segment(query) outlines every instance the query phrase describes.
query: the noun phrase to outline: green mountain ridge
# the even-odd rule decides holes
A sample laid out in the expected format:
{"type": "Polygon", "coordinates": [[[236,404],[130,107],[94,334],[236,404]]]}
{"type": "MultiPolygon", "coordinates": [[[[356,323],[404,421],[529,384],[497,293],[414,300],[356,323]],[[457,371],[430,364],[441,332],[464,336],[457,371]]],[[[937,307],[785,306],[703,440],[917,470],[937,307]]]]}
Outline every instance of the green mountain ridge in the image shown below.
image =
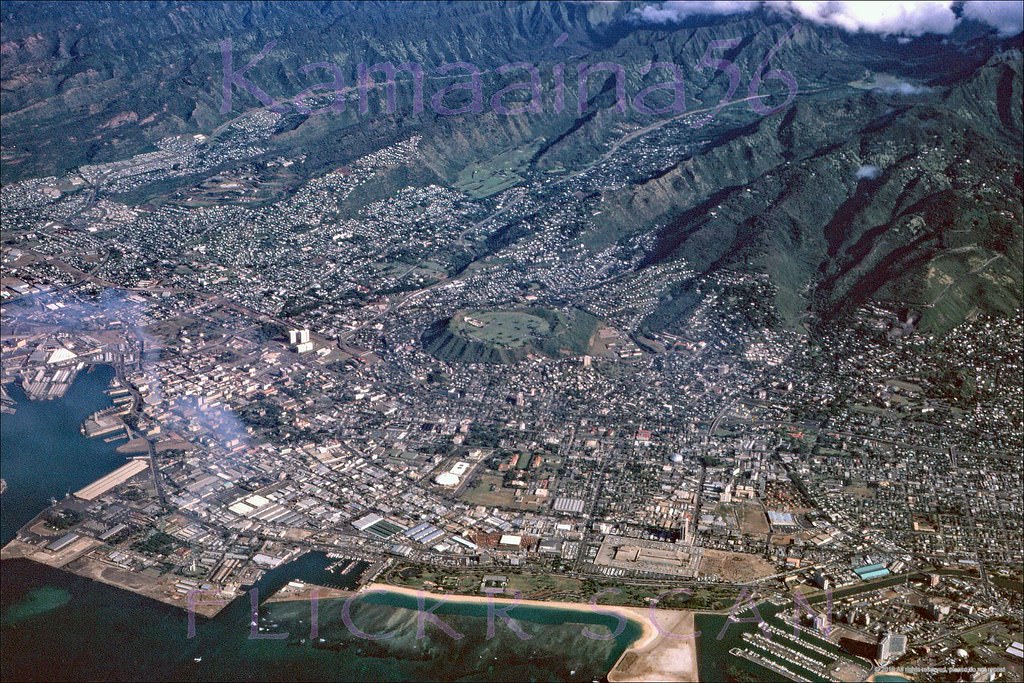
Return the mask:
{"type": "MultiPolygon", "coordinates": [[[[387,113],[378,92],[360,114],[357,93],[349,92],[347,112],[322,116],[288,112],[269,144],[268,155],[303,153],[307,175],[325,172],[391,142],[422,135],[419,159],[408,170],[381,173],[375,185],[357,191],[339,210],[348,217],[406,184],[486,188],[516,186],[517,178],[564,172],[567,183],[580,171],[616,163],[619,148],[656,138],[669,152],[640,169],[624,169],[627,180],[587,191],[582,202],[596,218],[577,238],[595,253],[653,233],[636,270],[681,260],[703,280],[729,269],[751,269],[769,274],[779,319],[788,326],[838,319],[869,299],[883,299],[919,312],[924,329],[941,333],[975,312],[1010,313],[1021,306],[1021,217],[1022,95],[1021,36],[997,40],[965,26],[948,38],[924,37],[907,43],[800,23],[764,11],[651,27],[630,22],[631,3],[408,3],[398,16],[388,3],[264,3],[219,5],[87,3],[61,4],[6,2],[0,22],[4,60],[0,98],[4,131],[2,180],[5,184],[152,150],[154,141],[179,132],[211,134],[259,102],[236,87],[231,114],[221,114],[221,41],[229,37],[236,70],[274,41],[274,48],[246,76],[283,102],[325,76],[299,72],[304,65],[325,61],[340,66],[348,85],[354,83],[356,63],[416,61],[426,69],[425,97],[450,81],[433,71],[448,62],[470,61],[481,68],[485,98],[513,80],[496,73],[499,65],[526,60],[540,70],[543,105],[538,113],[509,117],[490,111],[446,118],[428,110],[412,117],[412,85],[407,75],[398,78],[397,112],[387,113]],[[640,70],[652,61],[670,61],[682,67],[687,112],[678,121],[617,110],[615,76],[607,72],[592,77],[578,113],[577,66],[610,61],[624,66],[626,99],[666,76],[640,70]],[[754,76],[772,68],[792,74],[798,87],[790,99],[779,79],[755,83],[754,76]],[[702,58],[729,59],[740,78],[733,93],[723,70],[700,66],[702,58]],[[554,107],[556,64],[565,72],[564,108],[554,107]],[[748,99],[754,94],[779,111],[763,116],[748,99]],[[877,178],[856,178],[866,165],[879,168],[877,178]],[[486,179],[492,165],[503,173],[499,182],[486,179]],[[467,185],[467,168],[484,174],[467,185]],[[729,40],[729,48],[712,50],[715,41],[729,40]]],[[[669,289],[643,323],[648,330],[671,329],[685,323],[693,282],[681,282],[669,289]]],[[[534,237],[525,219],[502,226],[458,255],[459,266],[534,237]]]]}

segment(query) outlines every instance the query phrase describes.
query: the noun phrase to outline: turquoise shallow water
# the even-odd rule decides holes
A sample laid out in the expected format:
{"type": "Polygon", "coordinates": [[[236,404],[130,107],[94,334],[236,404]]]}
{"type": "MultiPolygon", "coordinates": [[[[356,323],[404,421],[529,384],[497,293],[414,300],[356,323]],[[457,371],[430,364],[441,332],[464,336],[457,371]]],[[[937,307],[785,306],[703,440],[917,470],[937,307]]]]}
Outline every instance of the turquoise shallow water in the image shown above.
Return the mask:
{"type": "MultiPolygon", "coordinates": [[[[588,681],[603,677],[624,649],[640,635],[640,627],[630,622],[619,636],[608,641],[584,637],[583,628],[607,634],[619,624],[616,619],[581,610],[516,607],[511,615],[530,638],[523,641],[499,619],[490,638],[486,605],[443,605],[435,614],[463,638],[455,639],[439,627],[426,622],[419,637],[416,599],[391,593],[362,596],[346,608],[343,599],[318,602],[316,633],[311,637],[312,607],[307,601],[260,606],[258,620],[267,630],[256,635],[288,634],[282,639],[250,638],[250,596],[240,597],[212,620],[197,620],[195,638],[188,638],[188,617],[184,611],[74,575],[23,560],[3,561],[0,571],[0,680],[399,680],[588,681]],[[357,633],[394,635],[380,641],[358,637],[357,633]]],[[[2,469],[10,487],[0,500],[3,541],[11,539],[18,528],[47,506],[51,496],[61,497],[112,470],[125,460],[110,444],[82,437],[78,426],[92,412],[110,404],[103,392],[114,373],[108,367],[80,376],[64,399],[29,403],[18,389],[12,390],[19,412],[2,416],[2,469]]],[[[263,598],[293,579],[344,586],[344,578],[324,573],[329,560],[321,554],[311,554],[267,574],[255,587],[263,598]]]]}

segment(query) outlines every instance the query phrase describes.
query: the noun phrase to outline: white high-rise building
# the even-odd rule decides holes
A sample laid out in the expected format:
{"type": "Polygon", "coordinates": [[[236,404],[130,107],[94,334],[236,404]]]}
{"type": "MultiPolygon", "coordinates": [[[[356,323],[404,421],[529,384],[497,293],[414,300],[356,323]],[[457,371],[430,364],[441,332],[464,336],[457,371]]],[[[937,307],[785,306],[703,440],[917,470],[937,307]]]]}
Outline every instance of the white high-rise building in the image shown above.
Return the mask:
{"type": "Polygon", "coordinates": [[[293,329],[289,331],[289,343],[293,348],[301,353],[312,348],[312,343],[310,339],[310,333],[309,329],[293,329]]]}
{"type": "Polygon", "coordinates": [[[879,640],[876,658],[879,663],[886,663],[898,658],[906,652],[908,639],[904,634],[887,633],[879,640]]]}

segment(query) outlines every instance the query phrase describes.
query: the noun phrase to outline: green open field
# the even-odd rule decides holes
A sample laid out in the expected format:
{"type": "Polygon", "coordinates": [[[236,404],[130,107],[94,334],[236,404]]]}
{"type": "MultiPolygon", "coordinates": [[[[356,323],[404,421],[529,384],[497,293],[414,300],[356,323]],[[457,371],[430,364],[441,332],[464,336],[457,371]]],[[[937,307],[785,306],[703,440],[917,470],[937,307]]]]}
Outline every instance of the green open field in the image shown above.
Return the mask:
{"type": "Polygon", "coordinates": [[[474,481],[472,485],[464,490],[460,497],[463,502],[476,505],[510,507],[514,505],[514,493],[512,489],[502,488],[503,480],[501,476],[490,474],[483,474],[474,481]]]}
{"type": "MultiPolygon", "coordinates": [[[[506,576],[508,580],[506,591],[519,591],[524,599],[541,600],[563,600],[586,603],[599,594],[598,604],[647,606],[651,598],[663,593],[674,585],[632,585],[626,581],[581,579],[549,572],[527,572],[519,568],[454,570],[450,568],[436,568],[425,566],[400,564],[384,574],[381,578],[385,582],[421,589],[425,584],[441,586],[447,591],[471,595],[480,593],[481,580],[485,574],[494,573],[506,576]],[[601,592],[608,588],[617,588],[617,592],[601,592]]],[[[660,600],[659,606],[668,609],[721,610],[735,606],[738,595],[735,586],[691,586],[692,595],[682,594],[667,595],[660,600]]],[[[762,603],[763,614],[768,612],[762,603]]]]}
{"type": "Polygon", "coordinates": [[[376,262],[369,265],[375,272],[383,277],[397,278],[401,277],[406,282],[414,282],[420,284],[428,284],[438,281],[447,275],[443,266],[433,261],[426,261],[416,264],[411,264],[399,261],[390,261],[386,262],[376,262]]]}
{"type": "Polygon", "coordinates": [[[556,357],[562,357],[589,353],[600,322],[597,318],[579,309],[557,310],[535,308],[495,310],[461,310],[446,320],[438,321],[424,332],[424,346],[427,351],[449,362],[488,362],[511,363],[525,359],[531,352],[556,357]]]}
{"type": "Polygon", "coordinates": [[[463,314],[461,318],[454,322],[456,331],[475,340],[489,344],[515,348],[523,346],[532,339],[545,337],[551,333],[551,325],[544,319],[523,311],[488,311],[463,314]]]}
{"type": "Polygon", "coordinates": [[[518,172],[525,168],[540,143],[519,148],[510,149],[488,159],[469,165],[461,170],[455,182],[455,187],[475,199],[486,198],[517,185],[525,180],[518,172]]]}

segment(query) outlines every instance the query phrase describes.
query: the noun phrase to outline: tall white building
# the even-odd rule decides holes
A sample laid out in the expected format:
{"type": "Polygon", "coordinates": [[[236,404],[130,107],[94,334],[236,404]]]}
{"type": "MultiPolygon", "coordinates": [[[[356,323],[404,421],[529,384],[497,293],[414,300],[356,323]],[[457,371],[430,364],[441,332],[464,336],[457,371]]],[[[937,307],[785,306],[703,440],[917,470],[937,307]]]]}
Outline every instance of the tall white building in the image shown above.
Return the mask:
{"type": "Polygon", "coordinates": [[[310,340],[310,333],[309,329],[293,329],[289,331],[289,343],[297,353],[304,353],[313,350],[313,344],[310,340]]]}
{"type": "Polygon", "coordinates": [[[886,663],[898,658],[906,652],[908,639],[906,635],[901,634],[887,633],[879,640],[876,658],[879,663],[886,663]]]}

